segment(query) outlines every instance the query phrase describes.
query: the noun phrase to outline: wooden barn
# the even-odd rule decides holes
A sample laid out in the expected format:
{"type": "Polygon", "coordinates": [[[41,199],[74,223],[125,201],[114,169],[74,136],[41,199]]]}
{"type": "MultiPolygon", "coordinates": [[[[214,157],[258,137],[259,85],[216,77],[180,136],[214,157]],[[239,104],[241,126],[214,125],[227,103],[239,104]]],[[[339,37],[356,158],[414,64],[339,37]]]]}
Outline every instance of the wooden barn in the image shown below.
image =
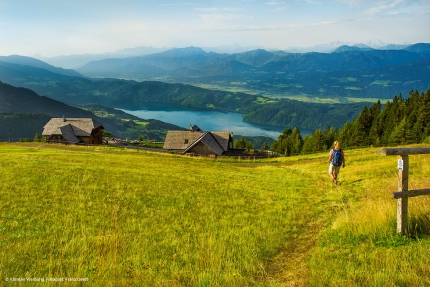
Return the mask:
{"type": "Polygon", "coordinates": [[[192,154],[212,156],[218,156],[226,153],[233,147],[233,135],[228,132],[206,132],[195,126],[190,126],[190,130],[178,131],[171,130],[167,133],[163,149],[170,150],[174,152],[185,154],[192,154]]]}
{"type": "Polygon", "coordinates": [[[103,125],[97,121],[91,118],[64,118],[52,118],[44,127],[42,135],[46,137],[46,141],[48,142],[71,143],[75,144],[79,143],[92,144],[101,144],[102,142],[103,125]]]}

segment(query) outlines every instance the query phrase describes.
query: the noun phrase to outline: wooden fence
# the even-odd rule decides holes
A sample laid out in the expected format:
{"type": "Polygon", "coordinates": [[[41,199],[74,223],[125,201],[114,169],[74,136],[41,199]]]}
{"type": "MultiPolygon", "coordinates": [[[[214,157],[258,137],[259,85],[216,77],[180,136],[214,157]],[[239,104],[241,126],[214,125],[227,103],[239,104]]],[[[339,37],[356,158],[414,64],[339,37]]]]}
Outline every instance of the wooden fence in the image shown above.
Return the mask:
{"type": "Polygon", "coordinates": [[[409,157],[409,155],[422,154],[430,154],[430,148],[383,148],[377,153],[384,155],[399,155],[398,164],[399,173],[398,184],[398,192],[393,192],[392,197],[393,199],[397,199],[397,232],[401,234],[408,234],[408,198],[411,197],[430,194],[430,189],[414,190],[408,190],[409,157]]]}

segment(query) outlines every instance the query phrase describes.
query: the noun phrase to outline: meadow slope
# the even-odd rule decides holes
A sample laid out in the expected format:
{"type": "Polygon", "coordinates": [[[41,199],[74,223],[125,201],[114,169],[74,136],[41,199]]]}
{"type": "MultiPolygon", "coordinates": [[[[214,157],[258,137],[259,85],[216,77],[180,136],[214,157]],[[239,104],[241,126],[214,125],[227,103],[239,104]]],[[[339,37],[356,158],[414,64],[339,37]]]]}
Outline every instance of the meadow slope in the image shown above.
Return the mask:
{"type": "MultiPolygon", "coordinates": [[[[28,143],[0,144],[0,285],[10,283],[11,278],[80,278],[88,281],[83,286],[421,286],[430,285],[430,195],[409,199],[411,236],[396,235],[396,202],[390,193],[397,190],[397,157],[377,155],[378,148],[346,150],[346,168],[341,170],[339,187],[332,184],[327,173],[327,153],[260,160],[214,159],[102,147],[81,147],[28,143]]],[[[410,189],[430,188],[430,155],[410,155],[410,189]]],[[[48,282],[46,286],[58,286],[56,282],[48,282]]],[[[39,283],[25,282],[25,286],[39,283]]]]}

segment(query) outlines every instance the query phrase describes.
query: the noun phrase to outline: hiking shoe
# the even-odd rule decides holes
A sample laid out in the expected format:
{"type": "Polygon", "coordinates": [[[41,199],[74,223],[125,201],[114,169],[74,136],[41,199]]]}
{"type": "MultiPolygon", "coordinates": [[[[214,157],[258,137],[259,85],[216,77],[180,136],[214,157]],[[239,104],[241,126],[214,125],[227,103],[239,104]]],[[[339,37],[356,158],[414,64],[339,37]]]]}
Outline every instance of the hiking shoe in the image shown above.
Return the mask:
{"type": "Polygon", "coordinates": [[[334,184],[337,185],[337,180],[335,179],[333,179],[334,184]]]}

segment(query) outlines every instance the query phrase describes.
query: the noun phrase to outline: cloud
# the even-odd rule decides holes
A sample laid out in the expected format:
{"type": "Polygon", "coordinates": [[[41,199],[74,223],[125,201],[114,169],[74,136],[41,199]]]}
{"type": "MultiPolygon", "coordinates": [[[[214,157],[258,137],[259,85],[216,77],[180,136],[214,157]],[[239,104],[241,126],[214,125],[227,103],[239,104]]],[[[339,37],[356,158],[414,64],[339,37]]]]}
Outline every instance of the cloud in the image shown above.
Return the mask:
{"type": "Polygon", "coordinates": [[[270,1],[265,3],[265,4],[274,8],[269,11],[276,11],[274,12],[284,11],[289,9],[289,6],[284,3],[286,2],[274,1],[270,1]]]}
{"type": "Polygon", "coordinates": [[[202,14],[198,15],[202,18],[209,19],[241,19],[246,18],[250,19],[251,17],[246,15],[236,14],[229,14],[216,13],[212,14],[202,14]]]}
{"type": "Polygon", "coordinates": [[[303,1],[309,4],[319,4],[317,5],[322,4],[321,2],[309,0],[305,0],[303,1]]]}
{"type": "Polygon", "coordinates": [[[275,6],[284,5],[285,3],[286,2],[273,1],[269,1],[271,2],[266,2],[267,5],[275,6]]]}
{"type": "Polygon", "coordinates": [[[227,12],[234,12],[244,10],[243,8],[225,7],[219,8],[221,7],[210,7],[208,8],[194,8],[193,10],[200,12],[210,13],[214,13],[227,12]]]}
{"type": "Polygon", "coordinates": [[[389,13],[387,12],[391,11],[396,8],[403,6],[402,4],[406,1],[403,0],[397,0],[393,1],[383,1],[375,2],[375,6],[372,7],[364,11],[364,14],[372,15],[376,15],[384,13],[389,13]]]}
{"type": "Polygon", "coordinates": [[[202,29],[213,30],[242,31],[246,32],[261,31],[281,31],[301,29],[311,28],[331,25],[339,23],[344,22],[350,21],[350,19],[333,19],[325,21],[310,23],[297,23],[285,24],[263,25],[255,25],[235,24],[226,20],[237,19],[237,15],[215,14],[211,14],[209,15],[202,15],[202,17],[206,22],[207,25],[199,27],[202,29]]]}
{"type": "MultiPolygon", "coordinates": [[[[369,7],[361,12],[356,18],[361,21],[368,21],[377,19],[388,18],[393,18],[397,17],[400,21],[401,17],[405,18],[410,17],[415,17],[423,13],[423,3],[419,0],[400,0],[390,1],[385,0],[381,1],[378,1],[374,3],[369,7]]],[[[429,4],[426,5],[429,7],[429,4]]]]}
{"type": "Polygon", "coordinates": [[[165,3],[159,5],[161,6],[195,6],[198,4],[187,2],[183,2],[185,3],[165,3]]]}

